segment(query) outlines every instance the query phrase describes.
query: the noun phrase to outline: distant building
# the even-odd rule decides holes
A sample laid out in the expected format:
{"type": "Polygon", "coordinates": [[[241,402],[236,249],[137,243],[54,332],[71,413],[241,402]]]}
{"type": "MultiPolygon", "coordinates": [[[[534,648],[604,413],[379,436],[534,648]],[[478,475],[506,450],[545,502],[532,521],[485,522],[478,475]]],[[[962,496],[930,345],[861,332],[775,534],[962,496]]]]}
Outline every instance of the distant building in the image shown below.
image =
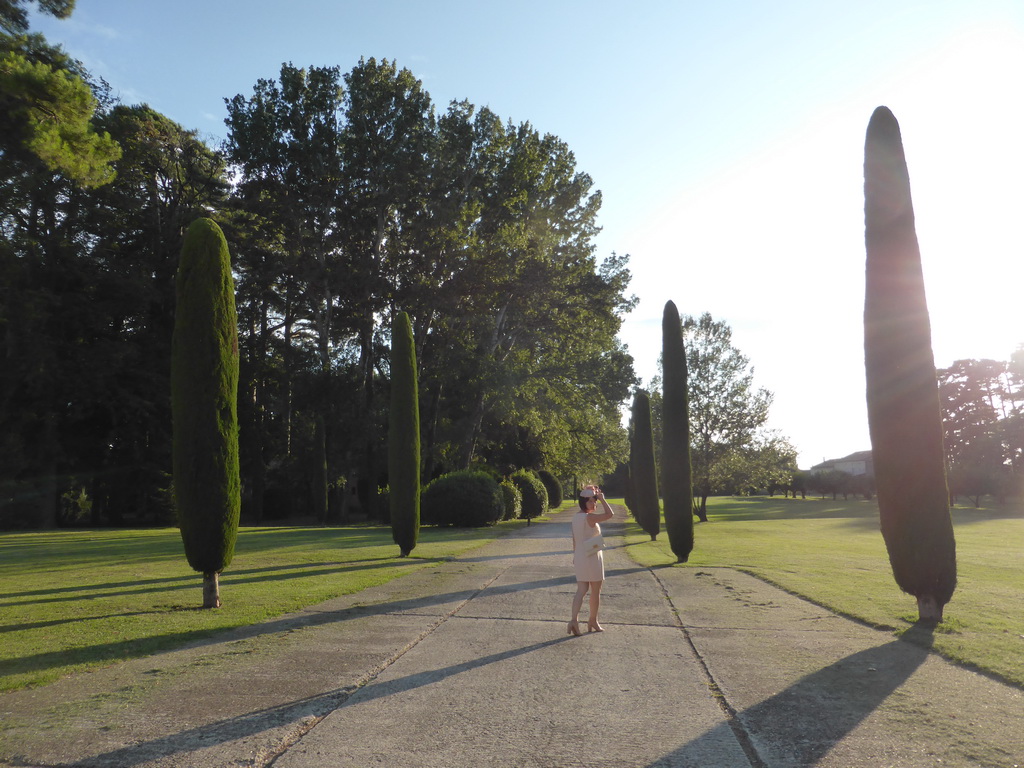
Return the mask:
{"type": "Polygon", "coordinates": [[[872,452],[868,450],[853,453],[843,458],[828,460],[812,467],[809,472],[816,473],[831,471],[840,471],[852,475],[874,475],[872,456],[872,452]]]}

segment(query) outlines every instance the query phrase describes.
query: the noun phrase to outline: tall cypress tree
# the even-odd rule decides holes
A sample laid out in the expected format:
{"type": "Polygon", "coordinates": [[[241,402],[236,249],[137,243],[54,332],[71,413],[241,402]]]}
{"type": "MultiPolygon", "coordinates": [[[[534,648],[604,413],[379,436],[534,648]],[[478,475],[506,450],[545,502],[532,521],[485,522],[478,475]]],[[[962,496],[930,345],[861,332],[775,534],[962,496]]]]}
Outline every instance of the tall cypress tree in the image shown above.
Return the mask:
{"type": "Polygon", "coordinates": [[[390,516],[394,540],[401,550],[401,556],[408,556],[416,545],[420,523],[420,435],[416,357],[411,324],[407,312],[399,312],[395,315],[392,332],[391,369],[391,393],[388,442],[390,516]]]}
{"type": "Polygon", "coordinates": [[[657,472],[655,459],[650,400],[646,392],[638,389],[634,396],[632,419],[634,431],[630,459],[630,471],[632,482],[632,499],[634,516],[643,530],[655,541],[660,529],[660,513],[657,472]]]}
{"type": "Polygon", "coordinates": [[[176,277],[176,305],[171,362],[174,499],[187,560],[192,568],[204,575],[203,608],[220,607],[219,574],[231,562],[238,528],[240,504],[240,483],[237,416],[238,358],[237,322],[233,281],[227,243],[217,223],[202,217],[191,224],[187,232],[176,277]]]}
{"type": "Polygon", "coordinates": [[[693,498],[690,444],[687,366],[680,317],[675,304],[670,300],[665,306],[663,314],[663,378],[661,478],[666,528],[672,550],[680,562],[686,562],[694,545],[693,498]]]}
{"type": "Polygon", "coordinates": [[[312,489],[312,501],[313,511],[321,525],[326,525],[328,517],[329,506],[328,499],[328,475],[326,437],[326,422],[324,416],[319,413],[315,416],[314,427],[313,461],[311,483],[312,489]]]}
{"type": "Polygon", "coordinates": [[[948,504],[941,419],[927,305],[908,174],[899,126],[891,111],[879,106],[872,116],[866,133],[865,156],[866,296],[864,313],[867,404],[881,527],[896,582],[902,590],[917,597],[920,621],[938,622],[956,586],[955,542],[948,504]]]}

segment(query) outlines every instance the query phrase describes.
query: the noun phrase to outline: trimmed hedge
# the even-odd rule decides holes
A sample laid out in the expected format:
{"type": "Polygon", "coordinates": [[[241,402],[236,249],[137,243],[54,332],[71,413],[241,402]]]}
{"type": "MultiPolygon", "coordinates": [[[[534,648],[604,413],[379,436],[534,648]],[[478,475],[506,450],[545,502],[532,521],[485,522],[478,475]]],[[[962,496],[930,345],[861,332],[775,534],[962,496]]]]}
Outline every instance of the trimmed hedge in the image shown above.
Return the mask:
{"type": "Polygon", "coordinates": [[[528,520],[541,516],[548,511],[548,496],[544,485],[535,473],[530,470],[519,470],[511,476],[511,480],[519,490],[522,495],[522,517],[528,520]]]}
{"type": "Polygon", "coordinates": [[[481,527],[495,524],[502,516],[505,510],[504,495],[498,483],[491,475],[479,471],[463,470],[444,475],[434,480],[423,489],[421,500],[421,522],[425,524],[462,527],[481,527]]]}
{"type": "Polygon", "coordinates": [[[544,485],[548,496],[548,503],[550,508],[557,508],[562,504],[564,496],[561,484],[555,476],[547,470],[541,469],[536,472],[538,477],[544,485]]]}
{"type": "Polygon", "coordinates": [[[509,479],[504,479],[500,484],[504,499],[505,507],[502,520],[509,520],[518,519],[522,514],[523,499],[522,494],[516,485],[509,479]]]}

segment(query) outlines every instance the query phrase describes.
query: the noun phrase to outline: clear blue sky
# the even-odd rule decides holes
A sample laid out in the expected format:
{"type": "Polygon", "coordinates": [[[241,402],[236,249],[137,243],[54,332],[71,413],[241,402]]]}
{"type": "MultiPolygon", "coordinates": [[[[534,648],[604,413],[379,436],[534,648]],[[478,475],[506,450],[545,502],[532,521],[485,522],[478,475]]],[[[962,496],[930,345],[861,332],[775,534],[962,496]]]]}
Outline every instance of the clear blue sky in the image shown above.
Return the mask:
{"type": "Polygon", "coordinates": [[[598,254],[629,253],[639,304],[621,334],[646,381],[657,372],[662,307],[671,298],[685,314],[709,312],[733,326],[735,344],[752,360],[757,383],[776,393],[770,424],[794,441],[803,467],[868,447],[860,324],[863,298],[863,134],[874,106],[889,105],[902,125],[915,201],[939,367],[966,356],[1006,359],[1024,339],[1020,289],[1024,282],[1024,184],[1024,3],[1019,0],[857,0],[753,0],[634,2],[532,0],[510,3],[437,1],[261,0],[78,0],[75,14],[65,23],[35,16],[32,25],[106,79],[125,103],[144,102],[214,141],[224,136],[224,97],[250,93],[257,78],[276,78],[282,62],[351,69],[361,57],[391,58],[421,79],[440,109],[461,98],[565,139],[604,196],[598,254]]]}

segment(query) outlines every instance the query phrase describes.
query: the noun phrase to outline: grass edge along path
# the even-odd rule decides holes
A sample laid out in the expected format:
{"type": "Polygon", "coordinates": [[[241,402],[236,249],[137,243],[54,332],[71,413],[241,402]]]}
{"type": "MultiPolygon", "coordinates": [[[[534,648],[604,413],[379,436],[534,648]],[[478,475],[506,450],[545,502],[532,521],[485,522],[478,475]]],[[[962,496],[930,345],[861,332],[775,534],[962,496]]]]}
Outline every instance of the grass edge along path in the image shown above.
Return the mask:
{"type": "MultiPolygon", "coordinates": [[[[626,550],[634,561],[645,567],[727,567],[742,571],[834,612],[898,636],[910,629],[917,617],[915,599],[901,592],[895,584],[878,524],[877,504],[873,501],[804,499],[719,497],[709,499],[709,522],[696,524],[696,544],[687,564],[676,564],[665,535],[652,542],[631,517],[627,519],[626,550]]],[[[983,506],[979,509],[957,506],[952,510],[958,555],[958,587],[935,634],[932,649],[947,659],[1024,689],[1024,510],[1018,507],[983,506]]]]}
{"type": "MultiPolygon", "coordinates": [[[[181,647],[219,633],[265,621],[343,595],[352,594],[461,556],[528,525],[526,520],[513,520],[482,528],[461,529],[423,526],[417,547],[409,557],[401,558],[389,527],[369,524],[340,527],[292,526],[243,527],[239,531],[235,557],[221,577],[223,608],[202,610],[202,577],[186,563],[179,531],[176,527],[129,529],[70,529],[0,533],[0,692],[44,685],[70,674],[181,647]]],[[[548,518],[533,519],[534,526],[548,518]]]]}

